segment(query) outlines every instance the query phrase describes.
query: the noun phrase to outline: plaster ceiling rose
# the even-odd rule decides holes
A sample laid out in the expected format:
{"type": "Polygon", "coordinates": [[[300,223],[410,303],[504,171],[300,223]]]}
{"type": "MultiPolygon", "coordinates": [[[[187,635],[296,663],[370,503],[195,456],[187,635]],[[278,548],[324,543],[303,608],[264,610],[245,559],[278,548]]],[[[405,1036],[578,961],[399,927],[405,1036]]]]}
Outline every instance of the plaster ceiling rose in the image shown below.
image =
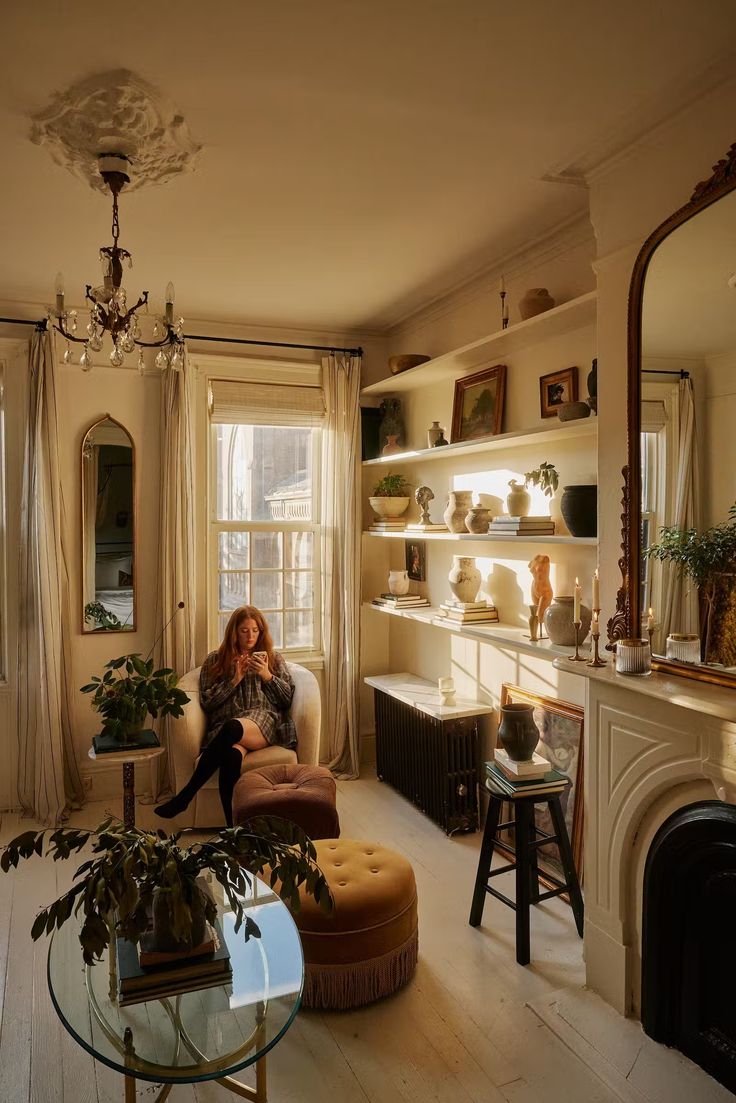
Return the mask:
{"type": "Polygon", "coordinates": [[[124,155],[135,167],[126,191],[165,182],[173,176],[193,170],[201,146],[192,139],[186,121],[164,100],[153,86],[129,70],[119,69],[86,78],[57,93],[48,107],[32,116],[31,142],[47,147],[54,161],[97,190],[106,191],[106,186],[99,173],[99,155],[108,153],[124,155]]]}

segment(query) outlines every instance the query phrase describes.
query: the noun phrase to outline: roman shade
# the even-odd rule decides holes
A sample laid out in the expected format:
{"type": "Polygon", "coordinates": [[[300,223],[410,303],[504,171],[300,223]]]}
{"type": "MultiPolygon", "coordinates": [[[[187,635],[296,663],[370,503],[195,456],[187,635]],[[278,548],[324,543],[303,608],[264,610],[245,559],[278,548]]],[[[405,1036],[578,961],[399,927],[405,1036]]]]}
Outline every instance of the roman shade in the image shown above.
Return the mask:
{"type": "Polygon", "coordinates": [[[238,380],[212,380],[210,384],[209,405],[210,417],[212,424],[243,424],[320,426],[325,416],[325,406],[322,387],[272,383],[250,383],[238,380]]]}

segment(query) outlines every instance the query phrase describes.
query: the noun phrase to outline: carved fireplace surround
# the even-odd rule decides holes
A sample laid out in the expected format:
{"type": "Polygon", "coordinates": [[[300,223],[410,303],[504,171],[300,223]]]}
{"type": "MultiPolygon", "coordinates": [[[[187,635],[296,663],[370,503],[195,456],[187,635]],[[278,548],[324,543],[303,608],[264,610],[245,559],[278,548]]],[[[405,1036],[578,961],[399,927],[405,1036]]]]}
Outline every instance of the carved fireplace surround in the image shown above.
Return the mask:
{"type": "Polygon", "coordinates": [[[644,678],[619,676],[609,667],[596,670],[558,659],[557,667],[586,677],[585,795],[586,799],[584,888],[586,909],[584,941],[587,985],[624,1015],[641,1017],[641,958],[644,867],[657,829],[676,811],[699,801],[736,802],[736,694],[730,690],[656,673],[644,678]]]}

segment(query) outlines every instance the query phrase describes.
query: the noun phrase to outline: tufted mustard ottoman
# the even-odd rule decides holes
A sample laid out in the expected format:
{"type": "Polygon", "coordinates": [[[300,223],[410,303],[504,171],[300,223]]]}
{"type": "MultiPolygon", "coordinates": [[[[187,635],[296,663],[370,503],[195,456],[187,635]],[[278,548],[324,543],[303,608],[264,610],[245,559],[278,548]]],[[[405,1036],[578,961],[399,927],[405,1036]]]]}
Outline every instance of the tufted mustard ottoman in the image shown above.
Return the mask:
{"type": "Polygon", "coordinates": [[[336,783],[329,770],[320,766],[289,763],[257,768],[243,774],[237,782],[233,795],[233,821],[236,826],[243,824],[253,817],[273,815],[281,817],[297,824],[312,839],[339,837],[340,827],[336,804],[336,783]]]}
{"type": "Polygon", "coordinates": [[[417,893],[413,870],[409,862],[397,853],[376,843],[334,838],[316,841],[317,861],[327,879],[335,900],[335,910],[332,916],[325,915],[313,899],[301,892],[301,909],[294,917],[302,939],[305,961],[305,985],[302,1003],[306,1008],[343,1010],[366,1004],[395,991],[410,979],[417,963],[418,949],[417,893]]]}

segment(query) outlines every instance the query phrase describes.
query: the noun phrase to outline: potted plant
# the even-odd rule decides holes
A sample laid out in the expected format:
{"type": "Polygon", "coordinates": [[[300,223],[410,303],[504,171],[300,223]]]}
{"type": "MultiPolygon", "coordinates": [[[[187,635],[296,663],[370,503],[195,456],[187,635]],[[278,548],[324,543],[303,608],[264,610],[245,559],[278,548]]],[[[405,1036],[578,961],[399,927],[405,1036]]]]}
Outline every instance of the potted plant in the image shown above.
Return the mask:
{"type": "Polygon", "coordinates": [[[408,507],[410,500],[410,488],[401,474],[389,473],[380,479],[374,488],[369,500],[372,509],[380,518],[390,518],[397,517],[404,513],[408,507]]]}
{"type": "Polygon", "coordinates": [[[736,503],[729,509],[729,519],[700,532],[694,528],[683,529],[676,526],[665,526],[660,530],[659,541],[644,551],[645,556],[660,562],[673,564],[684,576],[690,578],[697,588],[701,605],[701,626],[702,654],[705,661],[732,665],[736,664],[736,557],[736,503]]]}
{"type": "Polygon", "coordinates": [[[523,485],[513,478],[509,483],[510,491],[507,497],[507,509],[510,516],[524,517],[528,515],[531,504],[531,496],[526,488],[531,485],[540,487],[547,498],[551,499],[558,488],[559,482],[558,472],[553,464],[543,461],[538,468],[525,473],[523,485]]]}
{"type": "Polygon", "coordinates": [[[152,946],[161,951],[191,949],[202,943],[206,921],[214,922],[216,905],[197,877],[210,870],[220,885],[236,918],[235,931],[244,926],[244,938],[261,935],[256,922],[244,913],[254,874],[260,874],[268,867],[272,884],[281,880],[280,894],[293,910],[298,910],[300,884],[329,913],[334,905],[329,887],[315,860],[315,850],[310,840],[299,827],[275,817],[264,817],[245,826],[224,829],[210,840],[179,847],[180,832],[168,837],[163,830],[151,831],[124,827],[121,821],[108,817],[93,831],[70,828],[23,832],[2,849],[0,868],[5,872],[18,866],[19,860],[43,854],[56,860],[69,858],[91,842],[92,856],[75,871],[74,886],[37,914],[30,933],[34,941],[58,928],[80,910],[83,917],[79,936],[84,962],[92,966],[102,955],[114,935],[137,943],[144,934],[153,933],[152,946]]]}

